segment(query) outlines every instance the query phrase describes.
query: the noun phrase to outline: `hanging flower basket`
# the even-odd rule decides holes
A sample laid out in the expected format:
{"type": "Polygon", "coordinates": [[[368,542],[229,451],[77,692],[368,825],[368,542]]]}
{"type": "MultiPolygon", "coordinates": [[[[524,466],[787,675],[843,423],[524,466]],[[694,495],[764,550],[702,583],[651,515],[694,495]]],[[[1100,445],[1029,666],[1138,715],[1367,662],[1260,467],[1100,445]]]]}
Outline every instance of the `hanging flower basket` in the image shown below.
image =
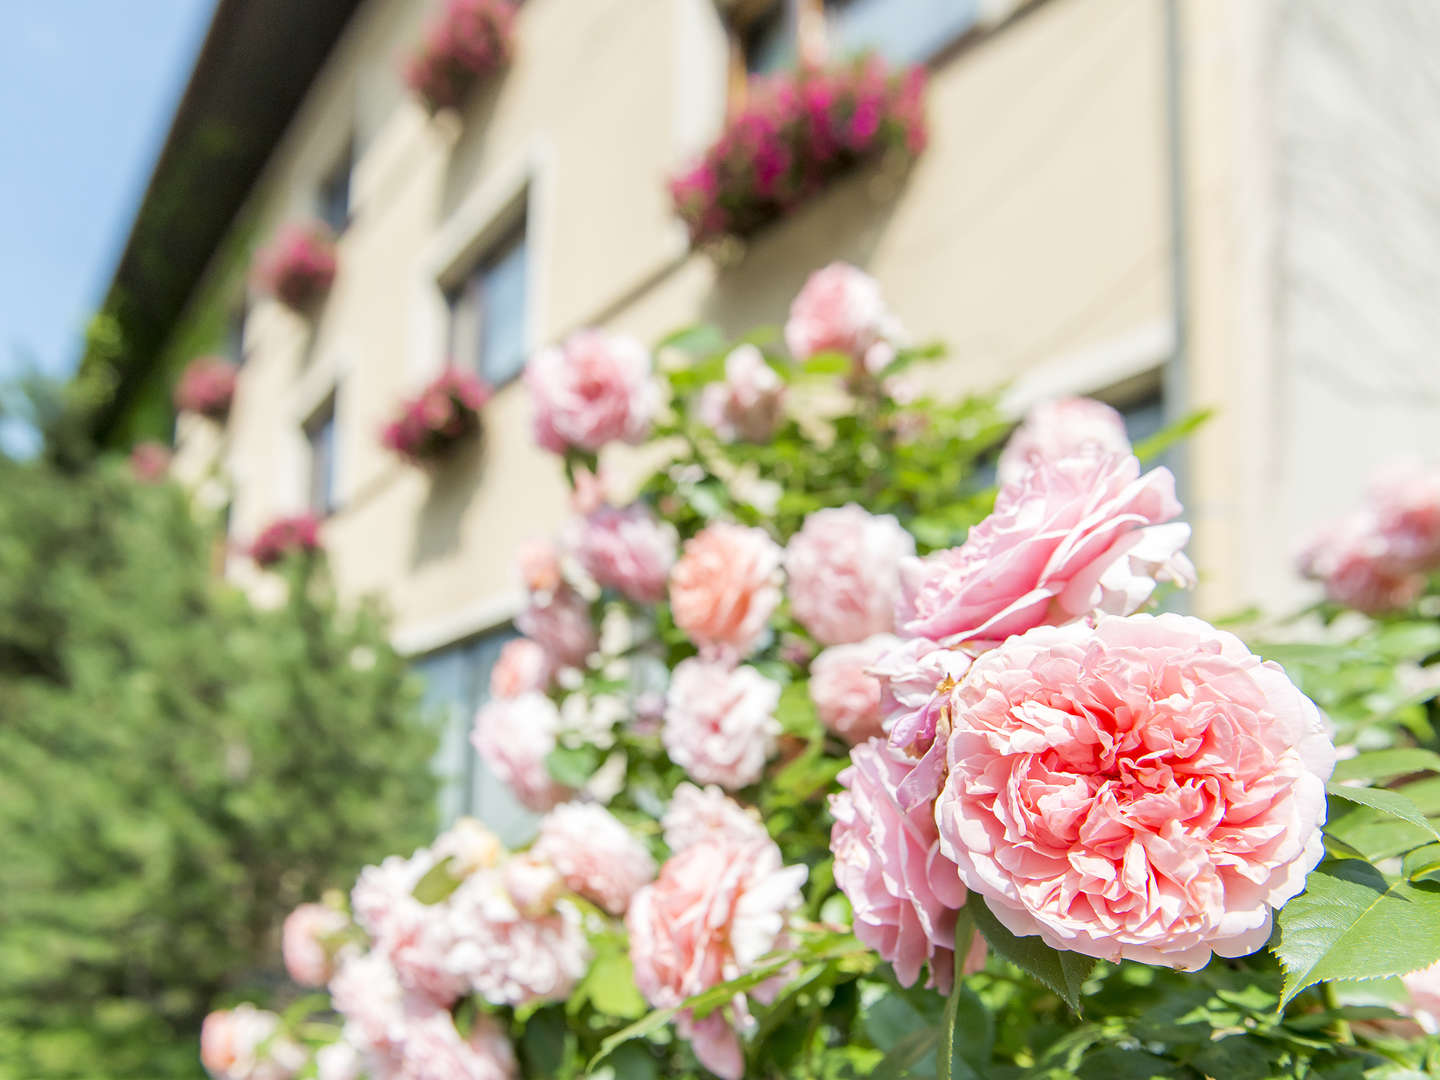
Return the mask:
{"type": "Polygon", "coordinates": [[[282,226],[269,246],[257,254],[254,273],[256,286],[299,313],[307,312],[323,299],[330,289],[337,271],[337,263],[333,235],[327,226],[319,222],[295,222],[282,226]]]}
{"type": "Polygon", "coordinates": [[[729,236],[743,239],[783,215],[861,162],[888,157],[906,161],[923,151],[927,137],[924,109],[925,70],[919,66],[893,72],[877,57],[871,54],[839,67],[803,69],[781,75],[752,78],[748,86],[746,107],[730,118],[719,138],[694,167],[671,180],[670,189],[676,211],[687,224],[694,245],[729,236]]]}
{"type": "Polygon", "coordinates": [[[173,399],[177,411],[197,413],[218,422],[227,417],[235,392],[237,372],[235,366],[219,357],[207,356],[192,361],[183,372],[174,390],[173,399]]]}
{"type": "Polygon", "coordinates": [[[429,29],[422,44],[406,65],[405,80],[432,113],[459,106],[482,79],[503,67],[513,53],[513,28],[516,6],[513,0],[449,0],[444,12],[429,29]]]}
{"type": "Polygon", "coordinates": [[[471,373],[450,367],[444,371],[415,398],[405,403],[396,418],[385,427],[382,436],[383,445],[415,465],[430,465],[444,458],[455,445],[479,432],[481,424],[480,411],[491,396],[491,388],[471,373]]]}
{"type": "Polygon", "coordinates": [[[290,555],[315,553],[321,549],[319,534],[320,521],[314,514],[308,513],[279,518],[261,531],[249,547],[248,554],[259,567],[266,568],[274,566],[290,555]]]}

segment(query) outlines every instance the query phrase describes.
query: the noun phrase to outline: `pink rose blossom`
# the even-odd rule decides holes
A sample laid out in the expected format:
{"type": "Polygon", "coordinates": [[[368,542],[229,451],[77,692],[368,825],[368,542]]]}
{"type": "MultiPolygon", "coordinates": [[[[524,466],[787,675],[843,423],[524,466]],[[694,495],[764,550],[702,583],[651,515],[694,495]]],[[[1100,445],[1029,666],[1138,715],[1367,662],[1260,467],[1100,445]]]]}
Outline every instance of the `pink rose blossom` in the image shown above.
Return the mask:
{"type": "Polygon", "coordinates": [[[891,515],[874,516],[853,503],[843,507],[826,509],[811,513],[786,547],[785,563],[792,614],[821,644],[832,645],[858,642],[873,635],[893,629],[896,603],[900,592],[900,562],[916,553],[914,540],[891,515]]]}
{"type": "Polygon", "coordinates": [[[1129,455],[1131,448],[1122,415],[1110,406],[1090,398],[1064,398],[1038,404],[1031,409],[1009,438],[999,457],[997,475],[999,485],[1006,486],[1019,481],[1030,468],[1043,461],[1053,461],[1079,453],[1129,455]]]}
{"type": "Polygon", "coordinates": [[[524,377],[534,402],[534,435],[541,447],[560,454],[571,448],[594,452],[613,440],[635,444],[645,439],[659,402],[659,391],[651,376],[651,358],[647,350],[633,339],[592,330],[577,332],[561,345],[543,349],[530,358],[524,377]]]}
{"type": "MultiPolygon", "coordinates": [[[[635,894],[626,920],[636,984],[653,1007],[671,1007],[712,986],[744,974],[781,943],[788,915],[799,907],[806,867],[784,867],[779,849],[769,839],[744,842],[721,836],[686,848],[663,865],[656,881],[635,894]]],[[[749,1021],[743,995],[699,1022],[687,1011],[675,1019],[680,1036],[690,1039],[701,1064],[727,1080],[739,1080],[744,1070],[743,1052],[733,1025],[749,1021]]]]}
{"type": "Polygon", "coordinates": [[[1327,598],[1334,603],[1373,615],[1404,608],[1417,600],[1425,588],[1426,576],[1396,558],[1372,511],[1368,508],[1355,512],[1337,523],[1314,533],[1297,560],[1304,576],[1323,582],[1327,598]]]}
{"type": "Polygon", "coordinates": [[[565,586],[551,593],[533,593],[529,605],[515,618],[516,626],[522,633],[544,649],[554,663],[563,666],[582,668],[598,643],[588,601],[572,588],[565,586]]]}
{"type": "Polygon", "coordinates": [[[306,1052],[291,1039],[279,1033],[281,1024],[278,1015],[246,1003],[231,1009],[212,1012],[203,1021],[201,1035],[201,1063],[215,1080],[290,1080],[306,1063],[306,1052]]]}
{"type": "Polygon", "coordinates": [[[135,479],[143,483],[157,483],[166,479],[170,469],[173,457],[169,447],[154,441],[141,441],[133,447],[129,457],[129,463],[131,472],[135,479]]]}
{"type": "Polygon", "coordinates": [[[567,803],[556,808],[542,821],[532,854],[551,863],[571,890],[592,901],[613,915],[623,914],[635,892],[655,878],[656,865],[645,845],[605,808],[593,803],[567,803]]]}
{"type": "Polygon", "coordinates": [[[548,690],[553,675],[551,659],[545,649],[535,641],[521,637],[505,643],[490,674],[490,693],[493,698],[512,698],[528,692],[548,690]]]}
{"type": "Polygon", "coordinates": [[[1189,584],[1195,572],[1181,550],[1190,537],[1189,525],[1172,521],[1181,511],[1170,472],[1162,467],[1142,475],[1135,457],[1083,455],[1042,462],[999,493],[993,513],[973,528],[963,546],[902,564],[902,596],[896,613],[900,633],[950,644],[998,642],[1036,626],[1062,623],[1095,613],[1130,614],[1146,602],[1160,579],[1189,584]]]}
{"type": "Polygon", "coordinates": [[[413,889],[437,861],[429,849],[421,848],[408,858],[397,855],[388,856],[379,865],[363,867],[351,892],[351,906],[356,923],[375,941],[383,941],[403,922],[409,908],[417,903],[413,897],[413,889]]]}
{"type": "Polygon", "coordinates": [[[525,917],[540,917],[551,911],[559,899],[565,894],[566,884],[559,871],[547,860],[532,853],[524,853],[509,860],[504,864],[501,881],[508,898],[518,912],[525,917]]]}
{"type": "Polygon", "coordinates": [[[360,1080],[364,1074],[365,1061],[362,1052],[350,1042],[343,1040],[319,1049],[315,1054],[316,1072],[316,1080],[360,1080]]]}
{"type": "Polygon", "coordinates": [[[1413,1017],[1427,1033],[1432,1035],[1440,1033],[1440,962],[1421,970],[1400,977],[1411,998],[1409,1007],[1400,1006],[1399,1010],[1413,1017]]]}
{"type": "Polygon", "coordinates": [[[388,959],[383,953],[373,951],[362,955],[344,958],[329,985],[332,1005],[345,1020],[344,1037],[377,1064],[397,1062],[403,1047],[409,1016],[431,1010],[437,1006],[404,991],[388,959]]]}
{"type": "Polygon", "coordinates": [[[1385,538],[1391,557],[1401,564],[1419,570],[1434,569],[1440,562],[1440,470],[1429,468],[1416,461],[1396,461],[1379,471],[1372,481],[1368,494],[1369,503],[1373,506],[1378,530],[1385,538]]]}
{"type": "Polygon", "coordinates": [[[248,547],[247,552],[257,565],[263,568],[273,567],[289,557],[296,555],[310,555],[321,550],[320,530],[321,522],[315,514],[309,512],[277,519],[261,531],[248,547]]]}
{"type": "Polygon", "coordinates": [[[944,776],[945,742],[936,738],[942,710],[938,705],[944,699],[936,694],[945,684],[957,682],[968,669],[973,659],[966,653],[939,645],[924,638],[906,640],[871,664],[869,671],[878,683],[882,721],[890,746],[916,760],[915,767],[898,783],[896,798],[905,811],[932,802],[944,776]]]}
{"type": "Polygon", "coordinates": [[[674,853],[699,843],[725,841],[742,844],[768,840],[769,835],[756,809],[742,806],[713,785],[701,788],[689,783],[681,783],[677,787],[661,822],[665,843],[674,853]]]}
{"type": "Polygon", "coordinates": [[[716,783],[732,791],[758,781],[774,748],[781,728],[774,715],[782,688],[752,667],[731,668],[692,657],[676,666],[670,684],[661,738],[670,758],[699,783],[716,783]]]}
{"type": "Polygon", "coordinates": [[[643,504],[637,503],[623,509],[603,505],[581,520],[576,531],[574,554],[584,569],[600,587],[615,589],[638,604],[656,604],[664,600],[668,575],[676,559],[677,535],[673,525],[658,520],[643,504]]]}
{"type": "Polygon", "coordinates": [[[781,550],[762,529],[721,522],[709,525],[684,545],[683,553],[670,574],[670,600],[675,623],[707,657],[735,661],[753,652],[767,628],[767,621],[781,601],[781,550]]]}
{"type": "Polygon", "coordinates": [[[222,357],[206,356],[191,361],[182,374],[174,389],[173,401],[177,411],[197,413],[215,421],[223,421],[228,414],[236,391],[238,372],[236,366],[222,357]]]}
{"type": "Polygon", "coordinates": [[[482,1012],[474,1013],[470,1035],[462,1039],[449,1011],[436,1009],[423,1016],[415,1019],[408,1025],[399,1070],[391,1074],[389,1080],[517,1080],[519,1073],[516,1058],[510,1041],[494,1017],[482,1012]]]}
{"type": "Polygon", "coordinates": [[[831,646],[819,654],[810,667],[809,693],[822,725],[852,745],[884,733],[880,682],[869,673],[870,666],[895,649],[901,642],[891,634],[877,634],[859,643],[831,646]]]}
{"type": "Polygon", "coordinates": [[[529,692],[514,698],[493,701],[480,708],[471,736],[472,744],[496,777],[509,786],[521,804],[532,810],[543,812],[566,800],[572,791],[551,778],[545,760],[555,746],[560,720],[558,709],[548,698],[538,692],[529,692]]]}
{"type": "Polygon", "coordinates": [[[888,340],[897,334],[894,318],[887,311],[878,283],[869,275],[849,264],[835,262],[812,274],[794,299],[784,330],[785,341],[792,356],[802,361],[822,352],[838,352],[851,356],[863,370],[875,375],[894,355],[888,340]]]}
{"type": "Polygon", "coordinates": [[[282,956],[288,973],[295,982],[303,986],[324,986],[333,974],[335,944],[329,940],[342,933],[350,924],[349,918],[342,912],[323,904],[307,903],[299,906],[285,919],[282,932],[282,956]]]}
{"type": "Polygon", "coordinates": [[[1093,628],[1084,624],[1034,629],[981,656],[946,698],[948,775],[935,808],[942,847],[968,889],[983,894],[996,917],[1018,936],[1037,934],[1050,946],[1114,961],[1126,959],[1190,970],[1201,968],[1213,955],[1241,957],[1263,946],[1271,931],[1272,910],[1303,890],[1307,874],[1321,858],[1326,785],[1336,757],[1320,713],[1277,666],[1255,657],[1237,638],[1197,619],[1168,614],[1100,618],[1093,628]]]}
{"type": "Polygon", "coordinates": [[[761,351],[753,345],[746,344],[734,349],[725,360],[725,382],[708,384],[702,392],[699,402],[699,417],[723,442],[767,443],[782,419],[785,387],[778,373],[767,364],[761,351]]]}
{"type": "MultiPolygon", "coordinates": [[[[942,853],[931,801],[906,811],[897,800],[895,791],[916,763],[877,737],[853,747],[850,765],[838,776],[844,791],[831,797],[830,805],[835,821],[831,834],[836,883],[852,903],[855,935],[891,963],[901,984],[914,985],[923,964],[930,965],[926,985],[948,995],[953,985],[956,911],[966,902],[966,889],[957,876],[955,864],[942,853]]],[[[977,971],[984,961],[983,943],[977,934],[964,970],[977,971]]]]}
{"type": "Polygon", "coordinates": [[[516,556],[516,562],[523,583],[528,592],[550,595],[560,591],[565,585],[559,548],[553,541],[545,538],[532,538],[521,545],[516,556]]]}
{"type": "Polygon", "coordinates": [[[479,870],[497,866],[504,849],[499,838],[476,818],[465,816],[456,820],[454,824],[437,838],[431,848],[432,855],[437,863],[449,859],[447,870],[455,878],[462,878],[479,870]]]}

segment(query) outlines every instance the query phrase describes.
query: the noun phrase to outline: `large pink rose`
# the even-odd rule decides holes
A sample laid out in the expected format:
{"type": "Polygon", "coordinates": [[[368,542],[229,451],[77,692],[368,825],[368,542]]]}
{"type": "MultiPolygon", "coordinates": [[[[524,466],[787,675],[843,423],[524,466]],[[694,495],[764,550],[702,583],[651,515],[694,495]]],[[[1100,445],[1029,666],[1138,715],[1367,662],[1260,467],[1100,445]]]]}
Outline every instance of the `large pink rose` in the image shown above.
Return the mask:
{"type": "Polygon", "coordinates": [[[703,656],[736,661],[752,652],[765,632],[769,618],[781,601],[781,550],[762,529],[721,522],[709,525],[684,545],[683,553],[670,575],[670,600],[675,624],[700,648],[703,656]]]}
{"type": "Polygon", "coordinates": [[[734,668],[693,658],[677,664],[670,683],[661,739],[671,759],[699,783],[716,783],[732,791],[758,781],[773,750],[781,728],[775,717],[782,687],[750,666],[734,668]]]}
{"type": "Polygon", "coordinates": [[[1057,460],[1077,453],[1130,454],[1131,448],[1122,415],[1107,404],[1088,398],[1063,398],[1042,403],[1032,408],[1012,434],[999,456],[997,471],[998,482],[1003,486],[1014,483],[1040,462],[1057,460]]]}
{"type": "Polygon", "coordinates": [[[673,853],[696,844],[724,839],[740,844],[768,840],[769,835],[756,809],[742,806],[713,785],[701,788],[689,783],[682,783],[677,786],[661,822],[665,842],[673,853]]]}
{"type": "Polygon", "coordinates": [[[516,617],[516,627],[526,636],[542,647],[555,664],[560,666],[583,667],[589,654],[596,649],[598,642],[588,603],[575,589],[565,586],[553,592],[532,594],[529,605],[516,617]]]}
{"type": "Polygon", "coordinates": [[[820,510],[809,515],[786,547],[785,563],[792,613],[821,644],[832,645],[857,642],[878,633],[893,629],[896,603],[900,593],[900,561],[915,554],[915,541],[892,516],[874,516],[853,503],[843,507],[820,510]]]}
{"type": "Polygon", "coordinates": [[[893,651],[901,642],[891,634],[878,634],[858,643],[832,646],[819,653],[810,667],[809,692],[822,725],[853,745],[884,732],[880,682],[869,672],[871,666],[893,651]]]}
{"type": "Polygon", "coordinates": [[[590,329],[575,333],[561,345],[539,350],[528,362],[524,376],[534,404],[534,434],[539,445],[558,454],[572,448],[595,452],[611,441],[638,443],[646,437],[659,402],[659,391],[651,376],[651,358],[647,350],[635,340],[590,329]]]}
{"type": "Polygon", "coordinates": [[[1440,962],[1421,970],[1405,975],[1401,979],[1410,996],[1410,1005],[1399,1009],[1414,1018],[1427,1033],[1434,1034],[1440,1033],[1440,962]]]}
{"type": "Polygon", "coordinates": [[[887,311],[878,283],[869,275],[849,264],[835,262],[812,274],[792,303],[784,331],[787,348],[796,359],[803,360],[822,352],[834,351],[850,355],[863,370],[875,375],[893,359],[894,351],[890,340],[898,336],[895,320],[887,311]]]}
{"type": "Polygon", "coordinates": [[[555,867],[568,887],[615,915],[623,914],[635,892],[655,878],[656,865],[645,845],[605,808],[593,803],[569,803],[555,808],[542,822],[532,853],[555,867]]]}
{"type": "Polygon", "coordinates": [[[664,600],[668,575],[676,559],[677,537],[674,527],[657,519],[644,504],[637,503],[623,509],[603,505],[579,521],[574,540],[574,554],[587,573],[602,587],[615,589],[638,604],[656,604],[664,600]]]}
{"type": "Polygon", "coordinates": [[[967,887],[984,895],[996,916],[1016,935],[1038,934],[1050,946],[1114,961],[1123,959],[1196,970],[1214,955],[1237,957],[1261,948],[1271,932],[1272,910],[1303,890],[1307,874],[1321,858],[1326,785],[1336,757],[1319,712],[1275,664],[1262,662],[1235,637],[1194,618],[1169,615],[1100,618],[1096,625],[1037,628],[981,656],[948,696],[947,778],[935,808],[942,849],[967,887]]]}
{"type": "MultiPolygon", "coordinates": [[[[626,919],[636,983],[647,1000],[657,1008],[671,1007],[710,987],[742,975],[781,942],[789,914],[799,907],[806,867],[784,866],[779,849],[768,839],[741,843],[724,836],[685,848],[662,866],[658,879],[635,894],[626,919]]],[[[688,1011],[675,1018],[680,1035],[690,1039],[701,1063],[726,1080],[739,1080],[744,1070],[743,1052],[733,1025],[749,1020],[744,997],[739,994],[731,1005],[698,1022],[688,1011]]]]}
{"type": "Polygon", "coordinates": [[[291,1039],[279,1034],[280,1018],[275,1014],[246,1003],[231,1009],[212,1012],[203,1021],[201,1035],[201,1063],[215,1080],[290,1080],[307,1062],[305,1051],[291,1039]]]}
{"type": "Polygon", "coordinates": [[[1426,585],[1426,575],[1396,557],[1372,510],[1366,508],[1312,534],[1298,557],[1298,565],[1303,575],[1323,583],[1327,598],[1337,604],[1370,614],[1378,614],[1406,607],[1418,599],[1426,585]]]}
{"type": "Polygon", "coordinates": [[[548,688],[553,675],[551,658],[544,648],[535,641],[521,637],[505,643],[490,674],[490,694],[496,698],[513,698],[530,691],[542,691],[548,688]]]}
{"type": "MultiPolygon", "coordinates": [[[[941,851],[931,802],[905,811],[896,799],[896,789],[915,765],[914,760],[877,738],[856,746],[851,753],[851,765],[838,775],[844,791],[831,797],[830,805],[835,821],[831,834],[836,883],[853,904],[855,935],[891,963],[901,984],[913,986],[924,964],[930,965],[926,985],[948,994],[953,984],[956,911],[965,903],[966,892],[953,863],[941,851]]],[[[966,971],[976,970],[983,964],[984,948],[978,936],[966,961],[966,971]]]]}
{"type": "Polygon", "coordinates": [[[1138,460],[1128,456],[1079,455],[1038,464],[1016,483],[1000,489],[993,513],[973,529],[963,546],[902,564],[902,594],[897,613],[900,632],[949,644],[998,642],[1036,626],[1062,623],[1095,613],[1130,614],[1146,603],[1160,579],[1191,584],[1194,571],[1182,550],[1190,535],[1189,525],[1172,521],[1181,511],[1170,472],[1161,467],[1141,476],[1138,460]]]}
{"type": "Polygon", "coordinates": [[[304,986],[324,986],[333,974],[334,960],[337,949],[334,939],[350,925],[350,920],[343,912],[323,904],[307,903],[299,906],[285,919],[282,931],[282,957],[288,973],[295,982],[304,986]]]}
{"type": "Polygon", "coordinates": [[[699,403],[699,417],[723,442],[768,442],[782,418],[785,386],[778,373],[767,364],[762,353],[756,346],[747,344],[734,349],[725,360],[725,381],[707,385],[702,392],[699,403]]]}
{"type": "Polygon", "coordinates": [[[495,700],[482,707],[476,717],[470,741],[497,778],[509,786],[523,806],[542,813],[566,800],[573,792],[550,777],[545,760],[555,746],[560,720],[558,708],[541,693],[530,692],[511,699],[495,700]]]}

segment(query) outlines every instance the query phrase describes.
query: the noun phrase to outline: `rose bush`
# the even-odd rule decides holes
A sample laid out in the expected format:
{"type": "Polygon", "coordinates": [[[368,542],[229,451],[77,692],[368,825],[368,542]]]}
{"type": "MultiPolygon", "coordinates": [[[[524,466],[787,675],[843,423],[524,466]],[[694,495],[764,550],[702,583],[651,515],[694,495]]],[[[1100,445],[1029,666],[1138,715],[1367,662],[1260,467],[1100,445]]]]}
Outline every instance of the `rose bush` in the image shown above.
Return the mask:
{"type": "MultiPolygon", "coordinates": [[[[1194,581],[1181,505],[1167,469],[1146,469],[1109,407],[1073,401],[1038,406],[1000,454],[1000,491],[986,489],[982,462],[1007,433],[993,398],[941,401],[898,392],[895,377],[934,351],[909,347],[858,270],[830,266],[798,298],[786,331],[735,344],[704,328],[673,335],[654,350],[588,331],[536,356],[529,369],[538,443],[564,457],[576,515],[553,539],[526,546],[519,562],[529,601],[491,678],[495,694],[476,719],[474,743],[494,774],[541,817],[533,841],[508,851],[474,822],[454,827],[428,848],[365,870],[350,897],[353,924],[294,946],[302,978],[333,962],[331,1035],[296,1019],[284,1034],[367,1076],[944,1076],[1409,1076],[1440,1063],[1440,1048],[1407,1032],[1402,1016],[1433,1022],[1430,966],[1440,959],[1439,757],[1429,711],[1440,680],[1418,662],[1440,651],[1440,633],[1417,612],[1369,627],[1342,647],[1374,661],[1336,678],[1331,642],[1257,647],[1194,617],[1144,611],[1194,581]],[[612,504],[603,450],[651,436],[669,449],[632,501],[612,504]],[[842,402],[824,414],[807,411],[809,397],[842,402]]],[[[1425,485],[1410,479],[1378,488],[1370,520],[1408,574],[1429,568],[1440,523],[1425,485]]]]}

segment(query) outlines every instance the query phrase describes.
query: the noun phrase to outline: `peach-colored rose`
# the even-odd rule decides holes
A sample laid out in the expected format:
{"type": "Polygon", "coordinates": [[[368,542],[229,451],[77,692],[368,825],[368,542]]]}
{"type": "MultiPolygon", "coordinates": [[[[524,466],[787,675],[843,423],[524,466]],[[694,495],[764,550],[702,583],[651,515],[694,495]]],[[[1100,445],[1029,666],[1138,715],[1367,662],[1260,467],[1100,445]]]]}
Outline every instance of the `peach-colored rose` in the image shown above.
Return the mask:
{"type": "Polygon", "coordinates": [[[661,738],[670,758],[699,783],[715,783],[733,791],[759,780],[767,760],[774,750],[781,727],[774,715],[781,693],[780,685],[749,666],[735,668],[694,658],[680,662],[672,674],[661,738]]]}
{"type": "Polygon", "coordinates": [[[778,373],[767,364],[761,351],[754,345],[746,344],[738,347],[727,356],[725,363],[725,380],[705,386],[699,401],[699,417],[723,442],[767,443],[782,419],[785,386],[778,373]]]}
{"type": "Polygon", "coordinates": [[[719,787],[712,785],[701,788],[689,783],[681,783],[677,787],[661,822],[665,843],[674,853],[695,844],[727,838],[738,844],[770,839],[757,809],[744,807],[723,793],[719,787]]]}
{"type": "Polygon", "coordinates": [[[544,538],[532,538],[521,545],[515,558],[522,582],[530,593],[552,594],[564,587],[564,581],[559,548],[552,540],[544,538]]]}
{"type": "Polygon", "coordinates": [[[900,594],[900,561],[915,554],[915,540],[889,515],[877,516],[852,503],[843,507],[820,510],[808,515],[800,531],[791,538],[784,553],[788,592],[794,617],[822,644],[832,645],[856,642],[893,628],[896,602],[900,594]]]}
{"type": "Polygon", "coordinates": [[[307,903],[299,906],[286,918],[282,931],[282,957],[288,973],[295,982],[303,986],[324,986],[333,974],[336,947],[332,939],[349,927],[349,919],[343,912],[323,904],[307,903]]]}
{"type": "Polygon", "coordinates": [[[560,719],[557,707],[541,693],[530,692],[511,699],[495,700],[483,706],[477,715],[471,738],[472,744],[497,778],[508,785],[522,805],[538,812],[546,811],[569,797],[572,791],[551,778],[545,760],[555,746],[560,719]]]}
{"type": "Polygon", "coordinates": [[[1400,977],[1411,998],[1409,1007],[1400,1007],[1401,1011],[1413,1017],[1427,1033],[1434,1034],[1440,1033],[1440,962],[1421,970],[1400,977]]]}
{"type": "Polygon", "coordinates": [[[615,589],[638,604],[657,604],[665,598],[667,578],[676,558],[677,536],[673,525],[658,520],[643,504],[637,503],[623,509],[607,506],[599,507],[580,521],[575,535],[574,554],[584,569],[600,587],[615,589]]]}
{"type": "MultiPolygon", "coordinates": [[[[852,903],[855,935],[891,963],[901,984],[913,986],[923,965],[930,965],[926,985],[948,994],[953,984],[956,911],[965,903],[966,892],[953,863],[941,851],[931,801],[906,811],[896,799],[896,789],[916,763],[877,737],[852,748],[850,765],[838,776],[844,791],[831,797],[830,805],[835,821],[831,834],[836,883],[852,903]]],[[[966,961],[965,971],[979,970],[984,958],[984,944],[977,935],[966,961]]]]}
{"type": "Polygon", "coordinates": [[[575,333],[561,345],[540,350],[528,362],[524,376],[534,404],[534,435],[543,448],[562,454],[571,447],[593,452],[613,441],[639,443],[647,434],[659,401],[659,391],[651,376],[651,357],[639,341],[590,329],[575,333]]]}
{"type": "Polygon", "coordinates": [[[981,656],[946,698],[948,776],[935,808],[943,853],[955,862],[959,878],[1016,935],[1038,934],[1050,946],[1114,961],[1124,958],[1193,971],[1212,958],[1243,956],[1263,946],[1271,931],[1272,911],[1303,889],[1306,876],[1321,857],[1326,785],[1336,756],[1320,713],[1275,664],[1261,662],[1235,637],[1194,618],[1168,615],[1102,616],[1095,625],[1036,628],[981,656]]]}
{"type": "Polygon", "coordinates": [[[290,1080],[306,1063],[305,1050],[280,1032],[281,1020],[276,1014],[245,1003],[231,1009],[212,1012],[203,1021],[201,1035],[201,1063],[215,1080],[290,1080]]]}
{"type": "Polygon", "coordinates": [[[536,641],[521,637],[505,643],[490,674],[490,694],[496,698],[512,698],[531,691],[543,691],[549,687],[553,674],[551,657],[536,641]]]}
{"type": "Polygon", "coordinates": [[[550,593],[533,593],[529,604],[516,618],[516,628],[543,648],[554,664],[564,667],[583,667],[587,658],[597,647],[598,641],[588,602],[574,589],[566,586],[550,593]]]}
{"type": "Polygon", "coordinates": [[[998,642],[1036,626],[1062,623],[1095,613],[1130,614],[1146,602],[1161,579],[1190,584],[1195,571],[1181,551],[1190,535],[1189,525],[1172,521],[1181,511],[1170,472],[1162,467],[1142,475],[1135,457],[1082,454],[1039,463],[1014,484],[1001,489],[992,514],[973,528],[963,546],[902,563],[902,594],[896,615],[900,633],[949,644],[998,642]]]}
{"type": "Polygon", "coordinates": [[[822,725],[853,745],[884,732],[880,682],[869,672],[870,667],[894,650],[901,643],[893,635],[881,633],[854,644],[831,646],[820,653],[810,667],[809,693],[822,725]]]}
{"type": "Polygon", "coordinates": [[[542,822],[532,853],[554,866],[570,889],[615,915],[623,914],[635,892],[655,877],[656,865],[645,845],[605,808],[596,804],[572,802],[555,808],[542,822]]]}
{"type": "MultiPolygon", "coordinates": [[[[801,902],[800,890],[807,874],[805,866],[785,867],[779,849],[769,839],[743,843],[722,837],[687,847],[664,864],[656,881],[640,890],[633,899],[626,920],[636,984],[653,1007],[671,1007],[712,986],[744,974],[781,942],[788,916],[801,902]]],[[[734,1026],[750,1020],[741,994],[731,1004],[699,1022],[687,1011],[676,1018],[678,1033],[691,1041],[697,1055],[708,1069],[727,1080],[739,1080],[744,1070],[743,1052],[734,1026]]]]}
{"type": "Polygon", "coordinates": [[[1043,461],[1053,461],[1076,453],[1131,454],[1131,448],[1122,415],[1110,406],[1089,398],[1063,398],[1042,403],[1033,407],[1010,437],[1000,455],[997,468],[998,482],[1003,486],[1017,482],[1031,468],[1043,461]]]}
{"type": "Polygon", "coordinates": [[[781,597],[781,550],[763,530],[730,523],[712,523],[687,542],[670,575],[670,600],[675,624],[709,657],[734,661],[748,655],[757,646],[781,597]]]}
{"type": "Polygon", "coordinates": [[[864,371],[876,375],[895,356],[891,340],[899,335],[896,323],[887,310],[878,283],[871,276],[849,264],[835,262],[811,274],[792,303],[784,331],[787,348],[796,359],[803,360],[822,352],[838,352],[850,355],[864,371]]]}

